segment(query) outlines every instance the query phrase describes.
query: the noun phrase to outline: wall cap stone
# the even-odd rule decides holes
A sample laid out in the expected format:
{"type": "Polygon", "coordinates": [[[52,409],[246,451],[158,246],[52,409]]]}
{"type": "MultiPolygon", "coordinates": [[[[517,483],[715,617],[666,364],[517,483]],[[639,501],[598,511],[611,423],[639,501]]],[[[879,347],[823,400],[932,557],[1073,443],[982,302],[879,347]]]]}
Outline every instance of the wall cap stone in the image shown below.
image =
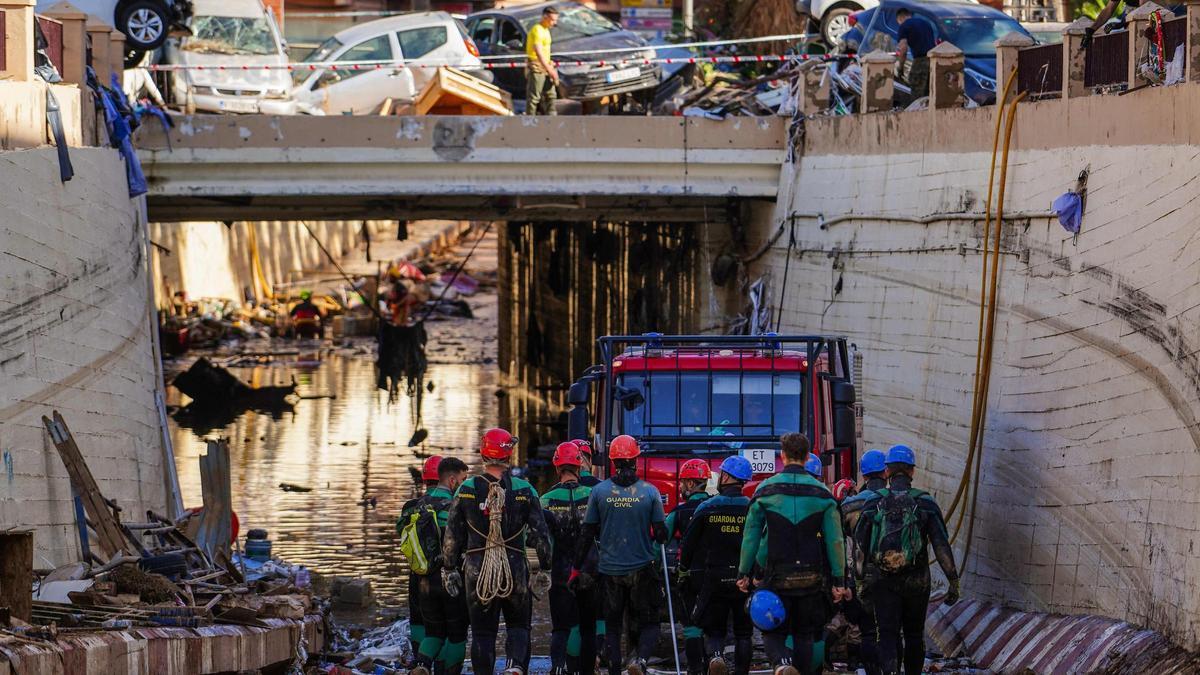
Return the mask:
{"type": "Polygon", "coordinates": [[[1011,31],[1003,36],[995,42],[995,47],[1017,47],[1021,48],[1033,46],[1036,44],[1035,40],[1029,36],[1016,31],[1011,31]]]}
{"type": "Polygon", "coordinates": [[[85,27],[88,32],[95,32],[106,31],[110,32],[114,30],[113,26],[107,23],[95,15],[89,15],[85,27]]]}
{"type": "Polygon", "coordinates": [[[1149,20],[1152,14],[1157,11],[1167,11],[1163,6],[1151,1],[1138,6],[1127,14],[1127,19],[1139,20],[1149,20]]]}
{"type": "Polygon", "coordinates": [[[861,61],[865,63],[894,63],[897,58],[894,53],[881,50],[875,50],[862,57],[861,61]]]}
{"type": "Polygon", "coordinates": [[[45,15],[57,19],[72,19],[79,20],[88,18],[88,14],[66,0],[61,0],[50,7],[46,10],[45,15]]]}
{"type": "Polygon", "coordinates": [[[1086,33],[1086,29],[1092,25],[1094,21],[1085,17],[1080,17],[1066,26],[1063,31],[1063,35],[1082,35],[1086,33]]]}
{"type": "Polygon", "coordinates": [[[943,41],[928,51],[927,57],[934,58],[948,59],[962,57],[964,52],[948,41],[943,41]]]}

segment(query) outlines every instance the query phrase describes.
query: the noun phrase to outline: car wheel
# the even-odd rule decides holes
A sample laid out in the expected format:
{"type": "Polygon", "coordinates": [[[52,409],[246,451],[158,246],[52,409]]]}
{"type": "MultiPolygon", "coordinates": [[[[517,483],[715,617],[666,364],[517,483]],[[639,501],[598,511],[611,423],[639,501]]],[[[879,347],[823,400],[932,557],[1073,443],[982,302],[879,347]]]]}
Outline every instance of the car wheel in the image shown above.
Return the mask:
{"type": "Polygon", "coordinates": [[[824,41],[829,48],[833,48],[837,45],[838,41],[851,27],[849,20],[850,15],[858,11],[850,7],[840,6],[827,10],[821,20],[821,34],[824,41]]]}
{"type": "Polygon", "coordinates": [[[118,22],[119,29],[126,35],[126,42],[129,47],[148,51],[160,47],[168,35],[169,21],[168,12],[165,6],[152,0],[135,0],[126,5],[118,22]]]}

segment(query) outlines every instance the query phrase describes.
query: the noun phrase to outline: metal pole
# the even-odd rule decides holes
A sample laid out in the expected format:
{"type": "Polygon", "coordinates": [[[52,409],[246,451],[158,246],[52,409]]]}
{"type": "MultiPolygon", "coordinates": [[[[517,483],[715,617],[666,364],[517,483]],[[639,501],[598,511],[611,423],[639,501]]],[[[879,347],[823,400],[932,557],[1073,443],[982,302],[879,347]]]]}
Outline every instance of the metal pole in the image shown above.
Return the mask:
{"type": "Polygon", "coordinates": [[[674,655],[675,671],[676,675],[681,675],[680,663],[672,598],[670,588],[670,572],[667,564],[666,547],[666,543],[660,546],[662,559],[664,579],[664,584],[666,592],[671,630],[673,655],[674,655]]]}
{"type": "Polygon", "coordinates": [[[691,37],[694,33],[694,0],[683,0],[682,19],[685,35],[691,37]]]}

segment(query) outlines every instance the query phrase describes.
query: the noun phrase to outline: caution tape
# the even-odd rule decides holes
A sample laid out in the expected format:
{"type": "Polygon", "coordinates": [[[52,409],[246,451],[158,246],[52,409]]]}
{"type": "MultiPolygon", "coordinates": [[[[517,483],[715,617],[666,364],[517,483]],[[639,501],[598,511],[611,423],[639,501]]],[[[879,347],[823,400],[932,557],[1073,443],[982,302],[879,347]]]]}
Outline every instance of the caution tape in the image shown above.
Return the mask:
{"type": "MultiPolygon", "coordinates": [[[[302,62],[296,63],[272,64],[211,65],[189,64],[158,64],[146,66],[147,71],[277,71],[300,72],[337,71],[362,71],[407,68],[426,69],[446,66],[466,70],[489,70],[526,68],[526,61],[521,60],[510,62],[421,62],[411,63],[392,61],[302,62]]],[[[670,57],[587,61],[579,60],[557,60],[553,62],[556,68],[569,67],[584,67],[597,68],[660,64],[742,64],[792,61],[799,62],[814,60],[825,61],[841,58],[836,56],[803,54],[799,55],[769,55],[670,57]]]]}

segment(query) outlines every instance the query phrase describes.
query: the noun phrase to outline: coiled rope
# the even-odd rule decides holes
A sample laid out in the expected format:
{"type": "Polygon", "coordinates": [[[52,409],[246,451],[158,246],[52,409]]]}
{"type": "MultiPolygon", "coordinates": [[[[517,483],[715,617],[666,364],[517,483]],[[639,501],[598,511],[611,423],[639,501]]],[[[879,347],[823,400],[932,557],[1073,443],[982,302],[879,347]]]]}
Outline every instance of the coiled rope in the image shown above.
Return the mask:
{"type": "Polygon", "coordinates": [[[476,598],[485,605],[498,598],[508,598],[515,588],[511,566],[507,555],[508,543],[524,533],[524,528],[511,538],[505,539],[503,535],[502,522],[506,491],[497,483],[492,483],[483,507],[489,518],[489,528],[485,538],[485,543],[481,550],[483,554],[478,578],[475,589],[476,598]]]}

